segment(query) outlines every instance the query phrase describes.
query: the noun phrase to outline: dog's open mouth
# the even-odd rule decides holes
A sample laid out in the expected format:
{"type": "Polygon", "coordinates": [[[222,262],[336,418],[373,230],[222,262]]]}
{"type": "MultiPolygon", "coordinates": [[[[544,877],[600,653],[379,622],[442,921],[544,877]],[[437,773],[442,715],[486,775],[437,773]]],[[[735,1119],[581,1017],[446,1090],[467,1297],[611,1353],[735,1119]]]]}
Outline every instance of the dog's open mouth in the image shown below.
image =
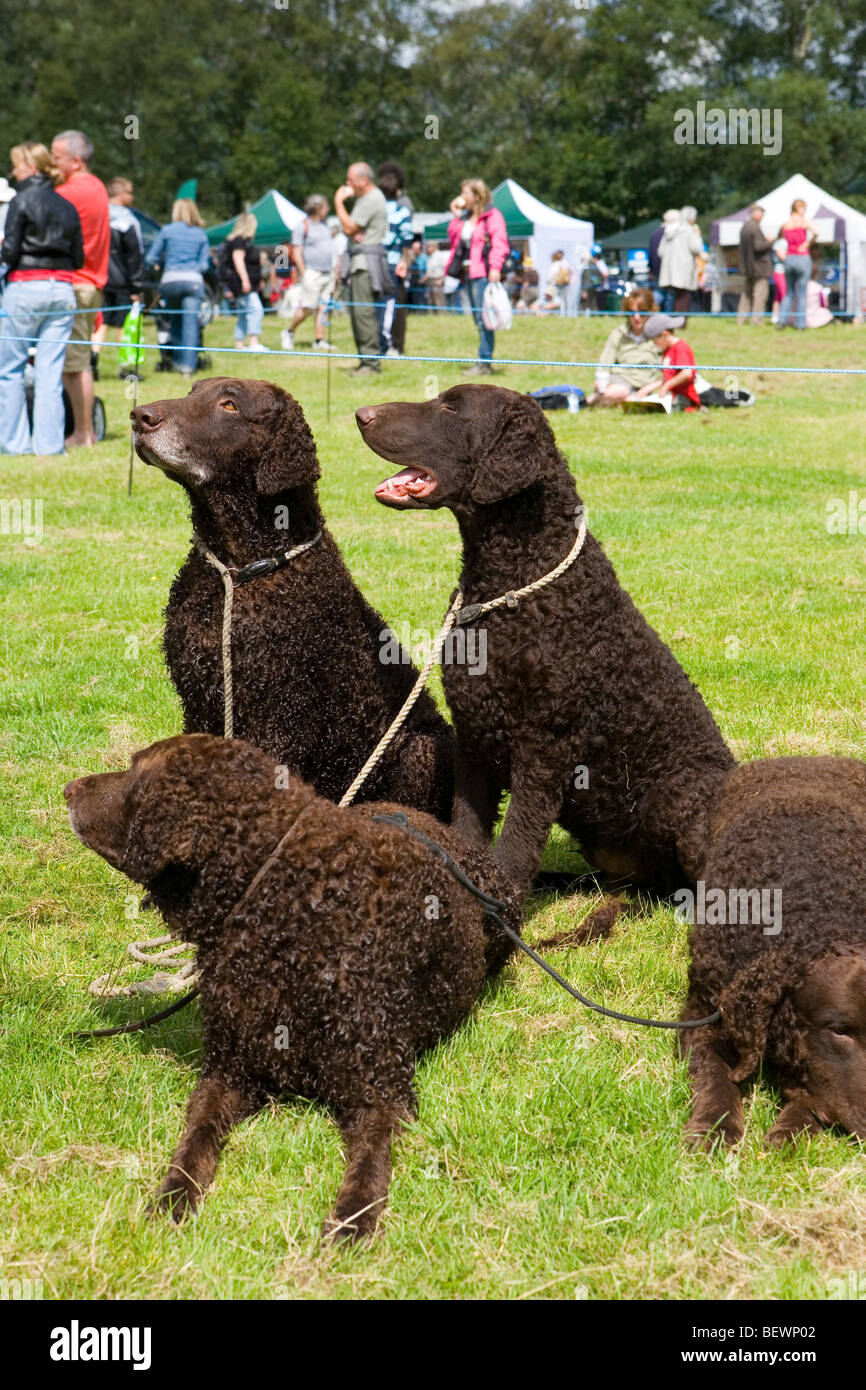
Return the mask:
{"type": "Polygon", "coordinates": [[[375,497],[381,502],[399,505],[416,500],[428,499],[434,493],[438,485],[437,479],[425,469],[409,467],[384,480],[375,490],[375,497]]]}

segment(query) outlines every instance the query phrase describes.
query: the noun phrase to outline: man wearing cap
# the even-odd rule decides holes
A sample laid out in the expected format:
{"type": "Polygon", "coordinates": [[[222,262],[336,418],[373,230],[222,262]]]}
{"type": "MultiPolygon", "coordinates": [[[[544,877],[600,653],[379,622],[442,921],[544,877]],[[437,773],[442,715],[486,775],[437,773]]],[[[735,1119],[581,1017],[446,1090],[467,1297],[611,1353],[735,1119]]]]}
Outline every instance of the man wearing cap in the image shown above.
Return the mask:
{"type": "Polygon", "coordinates": [[[686,409],[700,409],[701,403],[695,384],[696,372],[694,352],[684,340],[676,336],[675,331],[683,326],[686,318],[657,312],[649,317],[644,328],[644,339],[653,342],[662,354],[662,372],[664,380],[660,385],[646,384],[636,392],[637,398],[652,394],[662,397],[670,393],[674,398],[675,407],[680,400],[686,409]]]}

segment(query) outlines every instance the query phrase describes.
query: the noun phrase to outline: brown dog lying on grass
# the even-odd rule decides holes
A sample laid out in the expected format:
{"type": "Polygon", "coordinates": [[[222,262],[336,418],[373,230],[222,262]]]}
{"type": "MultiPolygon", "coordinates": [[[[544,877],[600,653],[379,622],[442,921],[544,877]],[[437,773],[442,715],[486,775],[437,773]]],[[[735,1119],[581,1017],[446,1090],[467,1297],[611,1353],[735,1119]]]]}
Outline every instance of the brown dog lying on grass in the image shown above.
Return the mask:
{"type": "MultiPolygon", "coordinates": [[[[273,761],[246,742],[189,734],[160,742],[136,754],[128,771],[83,777],[65,788],[72,827],[83,842],[146,889],[174,933],[197,945],[205,1045],[201,1076],[190,1100],[185,1132],[156,1200],[176,1221],[195,1209],[215,1174],[219,1153],[233,1126],[259,1109],[271,1094],[290,1093],[324,1102],[337,1118],[347,1150],[347,1171],[326,1233],[357,1238],[372,1232],[388,1194],[393,1133],[416,1112],[413,1082],[416,1057],[453,1031],[467,1017],[486,979],[504,964],[511,945],[434,853],[399,828],[370,819],[403,809],[387,803],[339,809],[296,778],[279,777],[273,761]],[[252,881],[289,829],[291,836],[259,883],[252,881]]],[[[468,850],[451,830],[421,812],[409,812],[410,823],[444,846],[481,890],[508,904],[508,924],[520,930],[514,896],[484,850],[468,850]]]]}
{"type": "Polygon", "coordinates": [[[739,1087],[762,1063],[785,1097],[783,1108],[766,1138],[775,1146],[832,1124],[866,1140],[866,765],[852,759],[817,757],[758,761],[732,772],[711,817],[709,854],[702,872],[704,921],[694,924],[691,941],[690,993],[683,1018],[699,1018],[719,1007],[723,1020],[685,1035],[694,1107],[687,1133],[695,1143],[737,1142],[744,1133],[743,1102],[739,1087]]]}

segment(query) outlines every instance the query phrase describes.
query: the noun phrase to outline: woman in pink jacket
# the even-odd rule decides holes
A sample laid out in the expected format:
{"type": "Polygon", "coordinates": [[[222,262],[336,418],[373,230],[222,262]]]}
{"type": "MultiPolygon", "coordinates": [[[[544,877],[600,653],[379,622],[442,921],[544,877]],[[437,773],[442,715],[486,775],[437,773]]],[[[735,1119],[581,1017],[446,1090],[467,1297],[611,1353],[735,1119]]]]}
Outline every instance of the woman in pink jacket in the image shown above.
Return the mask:
{"type": "Polygon", "coordinates": [[[468,266],[467,286],[474,317],[479,329],[479,361],[467,371],[466,375],[486,375],[492,371],[491,362],[494,346],[494,333],[484,326],[481,313],[484,291],[488,283],[498,283],[509,249],[505,220],[501,213],[492,205],[490,191],[481,179],[468,179],[462,183],[460,195],[453,200],[450,206],[453,216],[448,228],[451,257],[444,273],[458,277],[462,267],[468,266]]]}

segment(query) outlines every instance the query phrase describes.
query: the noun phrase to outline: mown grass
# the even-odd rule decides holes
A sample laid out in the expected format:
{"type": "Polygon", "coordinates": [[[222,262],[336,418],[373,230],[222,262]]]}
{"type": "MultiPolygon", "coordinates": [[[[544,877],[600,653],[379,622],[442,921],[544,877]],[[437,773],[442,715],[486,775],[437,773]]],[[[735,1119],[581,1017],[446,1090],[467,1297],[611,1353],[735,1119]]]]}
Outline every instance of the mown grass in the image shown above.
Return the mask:
{"type": "MultiPolygon", "coordinates": [[[[0,1276],[42,1278],[46,1297],[826,1298],[829,1278],[866,1267],[866,1158],[857,1142],[827,1133],[780,1156],[763,1146],[774,1099],[762,1085],[753,1092],[745,1142],[734,1155],[693,1156],[680,1143],[688,1092],[670,1038],[583,1014],[526,960],[514,962],[480,1002],[469,1024],[419,1066],[420,1118],[398,1144],[390,1205],[377,1243],[354,1251],[321,1249],[317,1232],[338,1188],[342,1161],[337,1130],[317,1106],[278,1104],[235,1132],[201,1217],[178,1233],[144,1214],[177,1137],[198,1059],[199,1027],[194,1008],[153,1033],[92,1044],[69,1035],[104,1018],[86,991],[90,979],[121,962],[127,940],[161,930],[157,918],[136,917],[131,885],[78,843],[69,831],[61,791],[71,775],[123,765],[130,750],[179,730],[179,707],[160,658],[161,608],[190,536],[182,492],[137,462],[133,498],[125,496],[128,403],[107,355],[100,391],[108,406],[109,439],[94,451],[56,460],[0,459],[0,496],[44,499],[42,543],[0,534],[0,673],[3,869],[0,897],[3,1009],[0,1102],[0,1276]]],[[[599,535],[633,596],[698,684],[739,756],[830,752],[865,757],[863,629],[866,536],[828,534],[827,500],[866,490],[862,447],[865,389],[858,378],[742,374],[758,397],[755,410],[641,420],[614,412],[552,417],[599,535]]],[[[381,382],[352,383],[331,363],[331,419],[325,417],[325,361],[216,356],[214,371],[273,377],[299,397],[319,441],[324,509],[359,585],[390,622],[435,632],[457,572],[457,531],[448,512],[399,516],[372,501],[384,465],[362,446],[351,415],[359,403],[411,396],[458,381],[459,367],[388,362],[381,382]]],[[[626,1010],[674,1017],[683,995],[687,942],[667,905],[625,922],[611,941],[554,957],[584,990],[626,1010]]],[[[702,363],[864,366],[864,332],[840,326],[800,336],[693,321],[688,334],[702,363]]],[[[498,342],[501,355],[595,360],[606,322],[521,322],[498,342]]],[[[475,335],[467,322],[439,318],[410,324],[410,350],[472,356],[475,335]]],[[[536,897],[526,931],[538,937],[572,922],[592,899],[536,897]]],[[[587,370],[505,367],[497,380],[522,389],[574,379],[588,386],[587,370]]],[[[151,356],[141,399],[181,393],[180,379],[155,375],[151,356]]],[[[573,846],[556,834],[547,853],[548,867],[581,864],[573,846]]],[[[230,341],[225,323],[209,331],[209,348],[230,341]]],[[[338,318],[334,342],[348,347],[348,325],[338,318]]]]}

